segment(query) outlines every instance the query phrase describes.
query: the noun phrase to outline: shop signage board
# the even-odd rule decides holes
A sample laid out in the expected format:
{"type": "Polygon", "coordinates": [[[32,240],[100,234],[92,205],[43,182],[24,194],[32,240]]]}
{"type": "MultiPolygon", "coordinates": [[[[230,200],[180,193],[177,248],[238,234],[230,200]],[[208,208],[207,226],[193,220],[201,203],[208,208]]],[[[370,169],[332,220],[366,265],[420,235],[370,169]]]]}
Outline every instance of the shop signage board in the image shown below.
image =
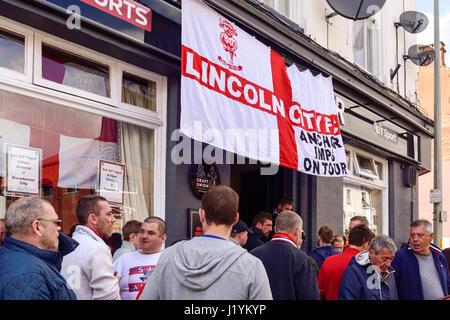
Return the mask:
{"type": "MultiPolygon", "coordinates": [[[[152,13],[151,9],[142,5],[133,0],[127,0],[126,3],[122,2],[105,0],[36,0],[46,5],[52,7],[56,6],[66,11],[67,14],[79,13],[84,18],[93,21],[111,29],[119,32],[127,36],[142,42],[145,42],[145,34],[152,28],[152,13]],[[143,7],[150,10],[147,17],[143,10],[136,10],[143,7]]],[[[82,30],[84,26],[82,22],[81,26],[82,30]]]]}
{"type": "Polygon", "coordinates": [[[99,187],[98,189],[99,195],[104,197],[110,202],[114,204],[118,204],[123,205],[124,201],[124,192],[125,170],[125,165],[120,163],[116,163],[103,160],[99,160],[98,171],[98,175],[99,187]]]}
{"type": "Polygon", "coordinates": [[[8,196],[20,197],[21,196],[40,196],[41,170],[41,156],[42,152],[41,149],[15,145],[9,144],[5,144],[6,162],[6,181],[5,194],[8,196]]]}
{"type": "Polygon", "coordinates": [[[252,159],[283,166],[313,175],[337,177],[347,175],[345,152],[340,130],[331,77],[313,76],[309,70],[300,72],[295,65],[286,68],[284,59],[278,54],[198,0],[183,0],[182,5],[182,69],[181,92],[181,114],[180,129],[186,136],[209,144],[221,149],[252,159]]]}
{"type": "Polygon", "coordinates": [[[93,23],[104,26],[105,28],[115,32],[114,38],[121,34],[124,38],[131,39],[140,43],[145,43],[163,50],[177,57],[180,55],[181,35],[180,24],[181,26],[181,11],[166,2],[157,0],[44,0],[34,0],[35,2],[51,8],[57,8],[64,11],[68,16],[67,24],[73,23],[77,18],[77,14],[80,14],[82,18],[80,25],[82,31],[86,29],[89,24],[93,23]]]}
{"type": "Polygon", "coordinates": [[[108,0],[80,0],[83,2],[116,17],[134,25],[147,31],[151,31],[151,23],[152,13],[151,9],[138,3],[138,2],[131,0],[122,1],[108,0]]]}
{"type": "Polygon", "coordinates": [[[338,106],[340,123],[342,132],[356,136],[378,146],[404,157],[412,158],[419,162],[419,156],[418,152],[419,146],[419,139],[417,135],[398,125],[384,116],[378,114],[366,107],[350,100],[336,93],[335,99],[338,106]]]}

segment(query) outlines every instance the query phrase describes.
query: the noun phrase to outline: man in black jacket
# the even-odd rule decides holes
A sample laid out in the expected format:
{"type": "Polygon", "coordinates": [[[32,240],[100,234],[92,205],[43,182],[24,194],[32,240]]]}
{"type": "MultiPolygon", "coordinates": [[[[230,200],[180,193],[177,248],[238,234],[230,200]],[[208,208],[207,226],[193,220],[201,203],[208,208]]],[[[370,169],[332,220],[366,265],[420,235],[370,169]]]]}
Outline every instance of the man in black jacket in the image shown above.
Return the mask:
{"type": "Polygon", "coordinates": [[[259,212],[252,220],[253,225],[249,228],[248,237],[247,241],[244,247],[249,253],[253,249],[263,244],[269,240],[269,235],[272,230],[272,214],[265,212],[259,212]]]}
{"type": "Polygon", "coordinates": [[[312,263],[308,256],[299,249],[299,244],[302,239],[302,219],[298,214],[292,211],[282,211],[277,218],[275,228],[275,234],[271,240],[263,245],[253,249],[250,253],[258,258],[262,261],[268,275],[271,289],[274,300],[319,300],[319,294],[318,284],[312,263]]]}

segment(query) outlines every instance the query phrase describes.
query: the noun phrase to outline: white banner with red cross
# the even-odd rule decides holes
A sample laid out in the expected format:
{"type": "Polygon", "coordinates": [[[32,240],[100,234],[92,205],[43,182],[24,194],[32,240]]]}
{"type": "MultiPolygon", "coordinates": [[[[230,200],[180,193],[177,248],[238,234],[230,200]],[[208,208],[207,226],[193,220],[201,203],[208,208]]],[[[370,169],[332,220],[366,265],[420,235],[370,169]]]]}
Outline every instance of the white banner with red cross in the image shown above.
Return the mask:
{"type": "Polygon", "coordinates": [[[218,148],[256,160],[272,163],[313,175],[324,176],[342,176],[347,174],[345,151],[340,130],[331,77],[313,76],[309,70],[300,72],[295,65],[287,68],[283,59],[280,55],[198,0],[184,0],[182,4],[182,62],[180,131],[188,137],[207,143],[218,148]]]}

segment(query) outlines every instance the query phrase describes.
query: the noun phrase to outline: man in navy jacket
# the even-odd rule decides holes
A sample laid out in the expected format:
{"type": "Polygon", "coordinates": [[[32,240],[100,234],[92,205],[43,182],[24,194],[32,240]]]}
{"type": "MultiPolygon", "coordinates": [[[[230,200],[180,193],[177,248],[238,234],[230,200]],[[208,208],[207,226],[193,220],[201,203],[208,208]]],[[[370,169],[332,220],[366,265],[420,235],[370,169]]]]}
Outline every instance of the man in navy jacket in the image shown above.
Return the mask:
{"type": "Polygon", "coordinates": [[[319,300],[319,294],[318,284],[312,263],[309,257],[299,249],[299,243],[302,239],[302,219],[297,213],[290,211],[282,211],[277,218],[275,228],[276,233],[270,241],[252,250],[250,253],[258,258],[262,261],[267,273],[269,280],[273,298],[275,300],[319,300]]]}
{"type": "Polygon", "coordinates": [[[395,280],[393,275],[394,271],[391,267],[391,263],[394,257],[396,246],[392,239],[385,235],[380,235],[372,239],[369,247],[369,251],[362,252],[353,257],[343,274],[339,288],[338,295],[338,300],[398,300],[395,280]]]}
{"type": "Polygon", "coordinates": [[[310,255],[315,261],[320,269],[325,259],[333,255],[341,253],[335,249],[331,244],[334,237],[334,232],[331,227],[327,225],[322,225],[319,230],[317,241],[318,246],[310,255]]]}
{"type": "Polygon", "coordinates": [[[434,235],[432,231],[432,226],[430,222],[426,220],[416,220],[410,226],[410,236],[408,245],[397,252],[393,261],[392,266],[396,270],[395,275],[398,291],[399,300],[432,300],[445,298],[449,300],[450,288],[450,279],[446,260],[440,249],[431,243],[434,235]]]}
{"type": "Polygon", "coordinates": [[[65,280],[60,273],[63,256],[74,250],[78,243],[60,232],[60,222],[54,209],[48,201],[38,198],[26,197],[15,201],[8,209],[5,216],[5,221],[9,234],[5,239],[5,245],[0,248],[0,300],[76,300],[75,294],[68,286],[65,280]]]}
{"type": "Polygon", "coordinates": [[[253,249],[267,242],[271,238],[268,238],[272,230],[272,214],[265,212],[259,212],[252,220],[253,225],[249,228],[248,233],[248,238],[246,243],[244,246],[245,249],[250,252],[253,249]]]}

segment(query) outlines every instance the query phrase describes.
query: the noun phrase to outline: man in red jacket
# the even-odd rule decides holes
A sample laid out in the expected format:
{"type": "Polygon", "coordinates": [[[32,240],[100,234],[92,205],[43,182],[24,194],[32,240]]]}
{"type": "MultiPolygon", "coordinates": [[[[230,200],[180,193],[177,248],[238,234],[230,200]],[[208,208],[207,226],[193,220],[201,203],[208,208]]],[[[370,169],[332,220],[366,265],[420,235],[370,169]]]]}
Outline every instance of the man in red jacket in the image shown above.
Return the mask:
{"type": "Polygon", "coordinates": [[[368,250],[370,242],[375,235],[366,225],[362,224],[355,227],[350,231],[349,238],[349,246],[342,253],[328,257],[323,263],[318,276],[318,282],[320,294],[322,300],[338,300],[338,291],[342,276],[350,261],[359,252],[368,250]]]}

